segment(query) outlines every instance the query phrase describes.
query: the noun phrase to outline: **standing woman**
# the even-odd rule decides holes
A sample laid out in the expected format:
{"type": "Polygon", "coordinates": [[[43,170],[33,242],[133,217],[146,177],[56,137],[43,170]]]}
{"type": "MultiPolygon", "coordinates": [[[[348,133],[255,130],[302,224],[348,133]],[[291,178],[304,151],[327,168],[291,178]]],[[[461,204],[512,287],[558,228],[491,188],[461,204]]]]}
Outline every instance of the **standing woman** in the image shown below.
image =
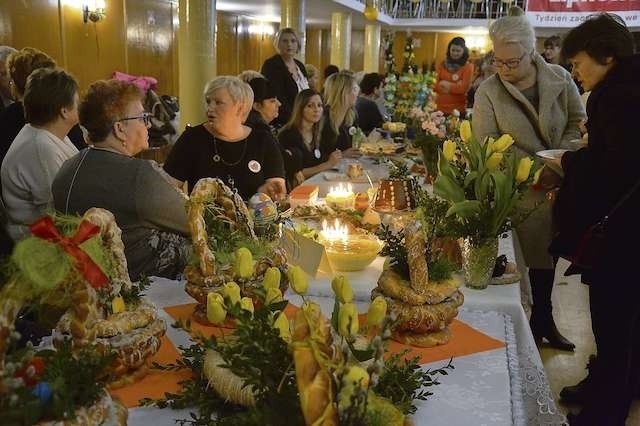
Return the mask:
{"type": "Polygon", "coordinates": [[[359,150],[352,148],[352,137],[349,133],[349,128],[354,125],[356,117],[355,105],[360,91],[359,86],[353,74],[346,71],[340,71],[329,76],[325,82],[324,93],[325,106],[321,134],[321,157],[324,162],[337,148],[341,151],[343,157],[356,157],[360,155],[359,150]]]}
{"type": "Polygon", "coordinates": [[[293,152],[298,152],[301,159],[301,169],[293,172],[301,171],[305,179],[309,178],[317,173],[328,170],[338,165],[342,157],[341,151],[337,149],[330,153],[326,159],[322,159],[322,152],[320,135],[323,112],[323,104],[319,93],[311,89],[306,89],[299,93],[294,104],[293,113],[290,120],[281,130],[278,137],[282,147],[293,152]]]}
{"type": "Polygon", "coordinates": [[[591,319],[598,357],[587,378],[577,386],[584,408],[577,418],[569,417],[571,425],[623,426],[633,397],[637,395],[640,366],[640,280],[634,270],[637,260],[637,250],[631,248],[640,238],[640,169],[637,164],[640,153],[638,141],[637,122],[640,111],[640,56],[634,53],[634,38],[621,19],[615,15],[601,14],[590,18],[569,32],[563,42],[563,55],[572,63],[574,76],[590,94],[587,103],[588,147],[562,155],[561,163],[565,176],[554,207],[554,217],[558,232],[554,238],[552,249],[559,255],[574,255],[582,236],[589,227],[608,216],[601,253],[591,270],[582,270],[582,281],[589,284],[591,319]],[[620,206],[612,213],[617,202],[620,206]]]}
{"type": "MultiPolygon", "coordinates": [[[[535,33],[525,15],[501,17],[491,25],[489,34],[494,46],[494,62],[498,72],[483,82],[476,91],[473,112],[473,131],[478,140],[509,133],[514,138],[517,155],[526,155],[534,157],[537,151],[560,148],[570,148],[570,140],[580,138],[579,124],[585,115],[577,88],[568,72],[559,65],[548,64],[535,50],[535,33]]],[[[552,313],[551,295],[554,281],[555,262],[548,250],[552,235],[551,204],[545,191],[554,188],[561,181],[559,176],[545,167],[539,182],[540,190],[532,189],[524,194],[521,206],[525,209],[535,209],[527,219],[517,227],[516,231],[529,272],[533,301],[530,324],[535,340],[540,343],[545,337],[554,348],[571,351],[576,347],[557,330],[552,313]]],[[[512,8],[517,13],[524,13],[518,8],[512,8]]]]}
{"type": "Polygon", "coordinates": [[[274,42],[275,47],[278,53],[265,61],[260,72],[271,82],[275,90],[277,98],[282,104],[279,111],[279,115],[273,123],[278,128],[290,119],[293,104],[296,96],[301,90],[308,89],[307,72],[303,63],[295,59],[295,55],[301,50],[300,41],[295,31],[291,28],[283,28],[276,35],[274,42]]]}
{"type": "Polygon", "coordinates": [[[446,59],[437,66],[437,81],[435,90],[438,95],[436,99],[438,109],[446,114],[451,114],[455,108],[464,116],[466,109],[466,96],[471,84],[474,72],[474,67],[472,63],[468,61],[469,57],[469,53],[464,38],[460,37],[454,37],[448,45],[446,59]]]}

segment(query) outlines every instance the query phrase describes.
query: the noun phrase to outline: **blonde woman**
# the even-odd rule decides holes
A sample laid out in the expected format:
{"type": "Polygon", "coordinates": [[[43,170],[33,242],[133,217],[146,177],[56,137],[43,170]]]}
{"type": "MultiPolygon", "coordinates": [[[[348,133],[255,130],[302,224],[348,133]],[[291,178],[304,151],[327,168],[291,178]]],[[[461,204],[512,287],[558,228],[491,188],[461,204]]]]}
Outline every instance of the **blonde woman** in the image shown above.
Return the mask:
{"type": "Polygon", "coordinates": [[[355,105],[360,91],[359,86],[353,74],[347,71],[341,71],[328,77],[324,86],[324,94],[325,106],[321,136],[321,153],[324,159],[337,149],[342,150],[342,157],[356,157],[360,155],[360,151],[352,147],[352,137],[349,132],[350,127],[354,126],[356,117],[355,105]]]}
{"type": "Polygon", "coordinates": [[[258,192],[266,193],[274,199],[279,199],[286,194],[283,163],[279,148],[270,132],[263,128],[253,128],[243,125],[253,105],[254,97],[251,87],[235,76],[220,76],[207,83],[204,93],[208,121],[194,127],[188,127],[176,142],[164,165],[164,170],[181,184],[188,181],[189,192],[200,178],[207,177],[215,177],[236,188],[241,196],[246,199],[258,192]]]}

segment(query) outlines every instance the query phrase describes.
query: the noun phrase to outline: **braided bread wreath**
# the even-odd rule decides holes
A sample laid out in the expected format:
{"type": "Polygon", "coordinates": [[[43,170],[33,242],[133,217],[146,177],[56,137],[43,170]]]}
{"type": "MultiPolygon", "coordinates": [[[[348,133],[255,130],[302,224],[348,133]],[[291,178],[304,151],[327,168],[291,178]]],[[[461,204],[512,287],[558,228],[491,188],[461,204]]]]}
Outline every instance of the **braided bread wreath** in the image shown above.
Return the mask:
{"type": "MultiPolygon", "coordinates": [[[[107,350],[115,351],[116,355],[111,371],[116,380],[109,383],[109,388],[118,388],[134,382],[145,376],[148,371],[147,360],[158,352],[162,337],[167,329],[164,320],[159,318],[157,308],[149,302],[141,300],[133,309],[109,315],[107,307],[102,305],[96,290],[84,280],[73,284],[71,297],[72,301],[70,309],[62,316],[53,334],[53,344],[58,347],[64,339],[71,339],[74,349],[93,342],[107,350]]],[[[100,227],[100,235],[106,248],[111,250],[115,259],[114,272],[111,283],[117,295],[121,289],[129,290],[132,286],[127,270],[127,265],[120,230],[112,213],[104,209],[92,208],[85,213],[82,219],[87,220],[100,227]]]]}
{"type": "Polygon", "coordinates": [[[282,248],[274,247],[267,256],[257,259],[254,265],[253,275],[247,279],[242,279],[238,277],[233,269],[232,265],[220,263],[216,258],[210,246],[204,215],[208,204],[213,203],[224,211],[217,218],[228,223],[249,238],[257,239],[251,217],[245,204],[241,197],[224,184],[221,180],[214,178],[203,178],[197,182],[192,191],[188,205],[188,216],[194,254],[197,259],[197,265],[190,265],[185,268],[185,274],[187,281],[184,290],[199,303],[193,316],[198,322],[209,324],[206,315],[207,295],[211,292],[221,292],[224,284],[231,281],[235,282],[240,286],[242,295],[250,297],[257,302],[252,292],[252,288],[261,286],[266,270],[271,267],[277,267],[281,272],[280,290],[284,293],[289,285],[286,277],[287,263],[286,254],[282,248]]]}
{"type": "MultiPolygon", "coordinates": [[[[74,412],[75,419],[62,421],[40,421],[34,426],[55,426],[62,425],[66,426],[95,425],[123,426],[127,424],[128,410],[118,399],[112,399],[111,395],[105,389],[100,398],[91,405],[76,408],[74,412]]],[[[0,293],[0,371],[4,368],[5,355],[7,350],[8,338],[14,329],[14,322],[19,312],[29,300],[21,297],[19,292],[14,290],[19,286],[15,280],[6,284],[0,293]]],[[[131,285],[128,275],[122,275],[122,268],[118,268],[118,274],[122,279],[121,283],[131,285]]],[[[111,227],[106,233],[113,237],[117,235],[111,227]]],[[[100,214],[104,217],[104,212],[111,214],[103,210],[100,214]]],[[[126,262],[123,269],[126,273],[126,262]]]]}

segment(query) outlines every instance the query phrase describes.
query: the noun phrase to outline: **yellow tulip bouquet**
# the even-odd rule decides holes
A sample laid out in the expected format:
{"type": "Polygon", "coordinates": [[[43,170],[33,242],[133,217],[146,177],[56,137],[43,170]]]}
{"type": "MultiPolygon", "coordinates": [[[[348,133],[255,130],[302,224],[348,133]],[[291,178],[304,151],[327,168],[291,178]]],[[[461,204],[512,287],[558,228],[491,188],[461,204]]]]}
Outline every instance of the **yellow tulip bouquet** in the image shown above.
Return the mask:
{"type": "Polygon", "coordinates": [[[509,230],[518,218],[514,216],[516,203],[526,189],[538,179],[541,168],[534,168],[534,161],[528,157],[518,158],[510,149],[514,142],[513,138],[507,134],[501,136],[496,140],[488,137],[482,144],[473,137],[470,122],[465,120],[460,124],[459,137],[447,140],[443,144],[443,148],[439,152],[439,173],[434,185],[434,193],[450,203],[446,216],[456,216],[458,228],[455,233],[460,237],[467,237],[477,241],[489,238],[494,238],[509,230]]]}

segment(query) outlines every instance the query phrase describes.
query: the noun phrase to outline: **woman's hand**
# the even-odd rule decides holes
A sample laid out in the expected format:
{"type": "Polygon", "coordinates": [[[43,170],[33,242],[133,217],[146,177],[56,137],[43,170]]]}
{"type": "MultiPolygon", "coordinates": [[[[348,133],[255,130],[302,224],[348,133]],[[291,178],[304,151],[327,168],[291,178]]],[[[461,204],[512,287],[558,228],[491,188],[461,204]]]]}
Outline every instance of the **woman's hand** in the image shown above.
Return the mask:
{"type": "MultiPolygon", "coordinates": [[[[542,188],[546,190],[550,190],[559,187],[562,181],[562,177],[559,175],[549,167],[544,167],[542,171],[538,180],[538,185],[542,188]]],[[[562,157],[557,157],[559,158],[553,160],[554,164],[557,160],[558,166],[561,170],[560,158],[562,157]]]]}
{"type": "Polygon", "coordinates": [[[451,87],[451,83],[447,81],[443,80],[439,80],[438,84],[440,88],[443,93],[449,93],[451,87]]]}
{"type": "Polygon", "coordinates": [[[342,157],[345,158],[358,158],[362,156],[362,154],[359,149],[355,148],[349,148],[347,149],[342,151],[342,157]]]}
{"type": "Polygon", "coordinates": [[[265,193],[270,196],[273,201],[278,201],[286,196],[286,186],[284,178],[268,178],[263,185],[258,188],[257,192],[265,193]]]}
{"type": "Polygon", "coordinates": [[[341,151],[340,150],[336,150],[330,154],[327,161],[326,162],[328,166],[329,169],[334,167],[338,165],[340,162],[343,156],[341,151]]]}

